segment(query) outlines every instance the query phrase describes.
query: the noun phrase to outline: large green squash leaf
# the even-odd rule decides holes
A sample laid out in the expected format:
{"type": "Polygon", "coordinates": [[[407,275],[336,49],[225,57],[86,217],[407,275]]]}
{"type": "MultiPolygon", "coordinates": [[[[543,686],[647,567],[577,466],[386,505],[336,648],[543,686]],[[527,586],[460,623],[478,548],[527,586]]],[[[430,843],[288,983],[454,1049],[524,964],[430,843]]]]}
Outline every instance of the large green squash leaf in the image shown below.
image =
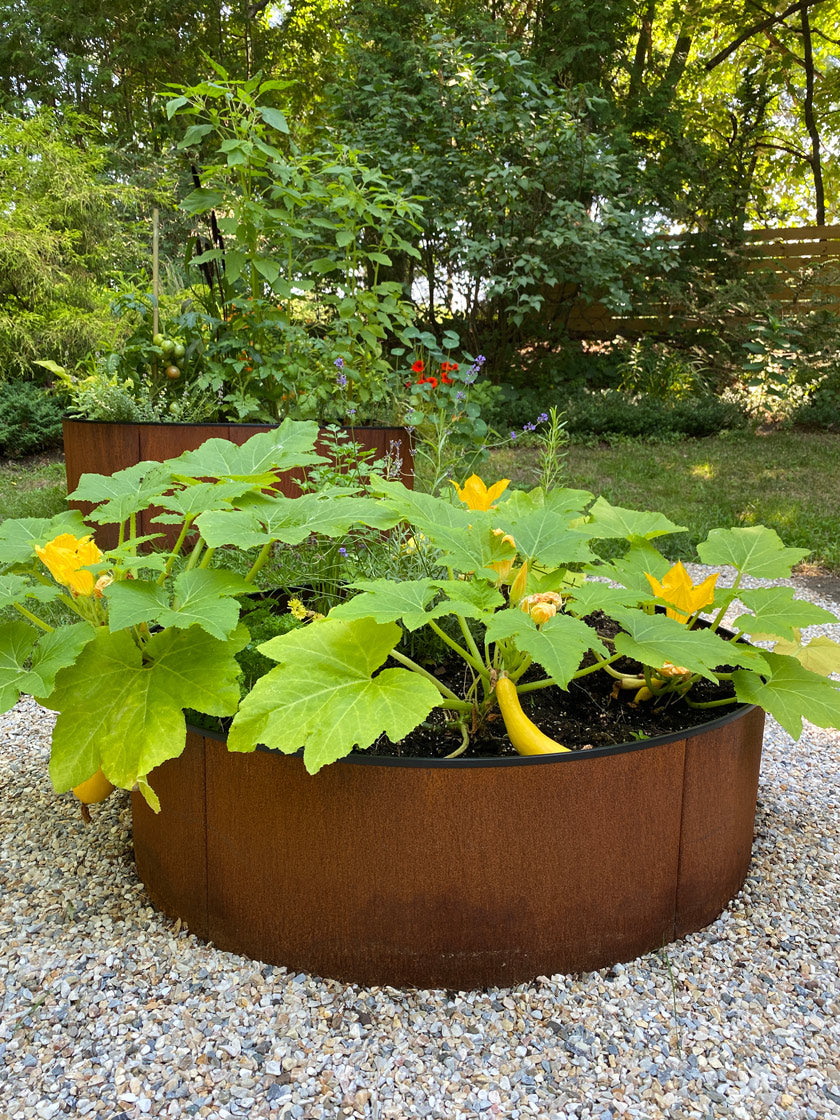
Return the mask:
{"type": "Polygon", "coordinates": [[[214,483],[201,482],[186,486],[162,498],[159,504],[165,510],[175,515],[180,520],[195,516],[207,510],[215,508],[224,509],[233,501],[248,493],[253,487],[249,481],[231,481],[214,483]]]}
{"type": "Polygon", "coordinates": [[[600,654],[607,654],[606,649],[594,630],[579,619],[559,613],[538,628],[531,617],[518,609],[509,609],[495,614],[487,626],[487,637],[493,642],[513,638],[517,649],[531,656],[561,688],[565,688],[578,668],[586,652],[591,649],[600,654]]]}
{"type": "Polygon", "coordinates": [[[240,447],[230,441],[217,438],[209,439],[196,450],[186,452],[169,463],[170,468],[180,477],[228,479],[271,484],[274,471],[283,471],[324,461],[313,449],[318,435],[318,424],[310,421],[299,422],[286,419],[277,429],[255,435],[240,447]]]}
{"type": "Polygon", "coordinates": [[[796,631],[807,626],[834,623],[840,621],[830,612],[805,600],[795,598],[793,589],[785,585],[737,592],[737,597],[753,614],[740,614],[732,623],[733,628],[751,635],[765,635],[793,640],[796,631]]]}
{"type": "Polygon", "coordinates": [[[590,533],[570,526],[569,519],[572,513],[578,516],[591,496],[585,491],[559,491],[546,494],[540,488],[525,495],[515,495],[497,509],[495,524],[513,536],[520,556],[538,564],[553,568],[563,565],[591,560],[594,556],[588,544],[590,533]]]}
{"type": "Polygon", "coordinates": [[[242,548],[253,548],[275,541],[297,546],[314,532],[332,538],[344,536],[352,525],[362,523],[388,529],[398,521],[383,504],[364,497],[348,496],[326,496],[310,492],[293,499],[282,496],[259,495],[242,504],[242,509],[210,511],[198,516],[196,524],[209,547],[232,545],[242,548]]]}
{"type": "Polygon", "coordinates": [[[243,626],[231,641],[220,642],[210,638],[197,626],[185,631],[168,630],[152,636],[142,651],[126,631],[111,633],[102,629],[83,649],[75,664],[60,671],[48,705],[59,713],[54,730],[50,774],[55,790],[62,792],[85,780],[100,767],[114,784],[129,790],[159,764],[182,753],[186,733],[184,707],[219,716],[232,715],[239,700],[238,665],[234,656],[249,639],[243,626]]]}
{"type": "Polygon", "coordinates": [[[153,499],[163,495],[171,482],[171,473],[164,465],[151,462],[141,462],[110,475],[83,474],[76,489],[69,497],[74,500],[96,503],[98,507],[89,515],[89,519],[99,524],[120,523],[149,506],[153,499]]]}
{"type": "Polygon", "coordinates": [[[732,565],[742,574],[760,578],[776,579],[789,577],[793,566],[809,554],[808,550],[786,547],[775,531],[764,526],[752,526],[711,530],[706,540],[698,545],[697,552],[703,563],[715,566],[732,565]]]}
{"type": "Polygon", "coordinates": [[[649,540],[665,534],[685,531],[686,527],[675,524],[662,514],[655,512],[638,511],[611,505],[604,497],[599,497],[590,509],[586,520],[582,527],[590,538],[624,538],[630,540],[637,538],[649,540]]]}
{"type": "Polygon", "coordinates": [[[179,574],[172,584],[174,597],[170,605],[170,588],[158,585],[157,581],[127,580],[112,583],[105,591],[109,604],[109,625],[112,632],[143,623],[156,623],[163,627],[185,629],[197,624],[213,637],[224,641],[231,636],[239,620],[240,608],[236,597],[253,591],[253,585],[248,583],[238,574],[219,569],[193,569],[179,574]]]}
{"type": "Polygon", "coordinates": [[[281,664],[260,679],[243,702],[230,730],[228,749],[249,752],[259,744],[291,754],[304,747],[304,762],[310,774],[349,753],[354,747],[367,748],[383,733],[395,743],[405,737],[441,702],[441,695],[429,680],[404,668],[387,668],[374,675],[400,640],[402,630],[394,623],[380,624],[370,619],[348,620],[330,618],[277,637],[259,647],[260,651],[281,664]]]}
{"type": "Polygon", "coordinates": [[[61,595],[64,589],[54,584],[45,584],[32,582],[30,578],[17,574],[9,573],[0,576],[0,610],[16,603],[23,604],[26,598],[33,598],[39,602],[49,602],[61,595]]]}
{"type": "Polygon", "coordinates": [[[764,658],[770,670],[769,679],[763,680],[756,674],[738,670],[732,675],[738,701],[758,705],[775,718],[796,741],[801,735],[803,718],[820,727],[840,727],[840,687],[837,683],[811,672],[792,657],[766,652],[764,658]]]}
{"type": "Polygon", "coordinates": [[[464,617],[481,618],[488,611],[502,605],[504,600],[500,593],[483,581],[438,581],[429,579],[398,581],[384,579],[369,581],[359,581],[352,586],[363,593],[331,609],[330,618],[358,619],[371,618],[378,622],[401,621],[408,631],[413,631],[434,619],[456,613],[464,617]],[[442,589],[448,598],[429,606],[442,589]]]}
{"type": "Polygon", "coordinates": [[[648,573],[657,579],[661,579],[672,565],[651,542],[637,537],[623,556],[608,563],[598,563],[590,565],[586,570],[593,575],[605,578],[620,584],[627,589],[638,593],[643,599],[650,599],[653,593],[646,575],[648,573]]]}
{"type": "Polygon", "coordinates": [[[647,615],[640,612],[629,611],[618,620],[627,632],[618,634],[614,641],[615,651],[653,668],[662,668],[666,661],[712,680],[717,680],[714,670],[724,665],[740,665],[760,671],[766,668],[762,651],[726,640],[709,629],[688,630],[684,624],[661,614],[647,615]]]}
{"type": "Polygon", "coordinates": [[[41,634],[31,625],[22,620],[0,624],[0,710],[7,711],[16,703],[21,693],[26,692],[41,699],[52,693],[55,677],[59,670],[72,663],[86,643],[94,637],[95,630],[88,622],[81,622],[41,634]]]}

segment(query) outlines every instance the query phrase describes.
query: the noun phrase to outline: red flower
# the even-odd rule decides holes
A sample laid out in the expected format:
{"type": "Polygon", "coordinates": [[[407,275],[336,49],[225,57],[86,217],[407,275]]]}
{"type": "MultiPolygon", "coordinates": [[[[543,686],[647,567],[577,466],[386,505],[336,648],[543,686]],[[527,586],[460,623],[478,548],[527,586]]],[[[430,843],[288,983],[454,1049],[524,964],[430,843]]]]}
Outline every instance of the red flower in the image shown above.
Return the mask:
{"type": "Polygon", "coordinates": [[[412,372],[417,373],[422,373],[424,369],[424,364],[422,360],[418,360],[413,363],[412,367],[412,372]]]}
{"type": "Polygon", "coordinates": [[[443,374],[447,374],[451,372],[457,371],[459,367],[457,363],[445,361],[441,365],[441,371],[443,374]]]}
{"type": "Polygon", "coordinates": [[[454,384],[453,380],[449,377],[447,372],[442,372],[442,376],[441,380],[443,384],[450,385],[454,384]]]}
{"type": "Polygon", "coordinates": [[[430,376],[423,379],[425,383],[430,384],[435,390],[438,386],[438,379],[432,376],[430,376]]]}

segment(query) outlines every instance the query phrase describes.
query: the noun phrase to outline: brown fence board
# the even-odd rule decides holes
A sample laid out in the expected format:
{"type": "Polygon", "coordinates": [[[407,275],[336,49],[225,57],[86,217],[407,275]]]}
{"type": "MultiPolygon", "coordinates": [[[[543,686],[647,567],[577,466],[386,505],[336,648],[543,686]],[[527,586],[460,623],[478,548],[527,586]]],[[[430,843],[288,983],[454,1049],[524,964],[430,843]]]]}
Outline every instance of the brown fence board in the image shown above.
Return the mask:
{"type": "MultiPolygon", "coordinates": [[[[781,305],[796,305],[797,309],[840,312],[840,282],[840,224],[824,226],[810,226],[743,231],[741,245],[737,247],[712,241],[704,234],[662,235],[657,241],[682,245],[687,251],[693,266],[713,271],[728,257],[737,263],[743,274],[756,276],[764,272],[779,283],[768,296],[781,305]]],[[[602,303],[578,301],[567,310],[565,320],[566,328],[575,334],[606,338],[621,334],[639,335],[666,331],[670,327],[690,325],[691,319],[676,308],[657,299],[646,300],[642,296],[635,307],[625,314],[612,314],[602,303]]],[[[552,292],[554,311],[569,295],[568,287],[552,292]]]]}

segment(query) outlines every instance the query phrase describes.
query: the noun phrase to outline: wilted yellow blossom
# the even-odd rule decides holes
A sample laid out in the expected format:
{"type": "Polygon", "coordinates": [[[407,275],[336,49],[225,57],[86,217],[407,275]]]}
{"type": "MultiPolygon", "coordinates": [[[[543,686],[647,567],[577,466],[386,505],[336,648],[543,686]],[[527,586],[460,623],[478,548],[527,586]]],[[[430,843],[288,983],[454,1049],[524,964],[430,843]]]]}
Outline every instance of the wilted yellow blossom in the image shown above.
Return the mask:
{"type": "Polygon", "coordinates": [[[670,605],[666,609],[666,615],[681,622],[685,622],[700,609],[714,603],[714,589],[719,573],[715,573],[699,584],[694,585],[689,574],[682,563],[678,561],[664,576],[661,583],[649,573],[644,573],[655,595],[670,605]]]}
{"type": "Polygon", "coordinates": [[[113,575],[106,573],[99,577],[96,581],[94,588],[94,596],[97,598],[102,598],[104,591],[113,581],[113,575]]]}
{"type": "Polygon", "coordinates": [[[675,665],[669,661],[665,661],[662,666],[658,671],[660,675],[671,678],[687,676],[691,674],[691,670],[685,667],[675,665]]]}
{"type": "Polygon", "coordinates": [[[562,598],[557,592],[544,592],[532,594],[523,599],[520,604],[520,608],[525,613],[529,614],[538,626],[542,625],[555,615],[562,602],[562,598]]]}
{"type": "Polygon", "coordinates": [[[92,572],[86,570],[87,566],[99,563],[103,556],[90,535],[79,538],[64,532],[42,547],[35,546],[36,554],[57,582],[69,588],[75,596],[90,596],[94,594],[97,582],[92,572]]]}
{"type": "Polygon", "coordinates": [[[485,511],[494,508],[492,504],[503,492],[509,484],[510,479],[503,479],[495,483],[488,488],[481,478],[474,473],[466,481],[462,488],[458,483],[451,481],[457,492],[459,499],[467,505],[469,509],[485,511]]]}

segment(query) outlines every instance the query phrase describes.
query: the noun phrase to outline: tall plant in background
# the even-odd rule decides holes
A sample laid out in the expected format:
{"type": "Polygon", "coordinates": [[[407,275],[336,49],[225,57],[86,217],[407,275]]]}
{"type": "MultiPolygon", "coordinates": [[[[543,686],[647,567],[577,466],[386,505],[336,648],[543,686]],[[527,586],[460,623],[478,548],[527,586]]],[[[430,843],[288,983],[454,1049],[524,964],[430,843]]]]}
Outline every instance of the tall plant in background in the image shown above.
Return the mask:
{"type": "Polygon", "coordinates": [[[244,82],[232,81],[218,65],[216,81],[178,88],[166,105],[169,118],[184,118],[188,125],[180,142],[181,149],[207,152],[196,171],[197,186],[181,204],[188,213],[209,223],[211,235],[190,258],[191,267],[201,269],[206,286],[206,309],[216,325],[214,344],[205,358],[205,385],[222,393],[241,419],[273,419],[287,415],[343,419],[352,408],[358,420],[374,418],[392,405],[394,387],[386,345],[414,322],[414,311],[398,285],[379,276],[392,263],[391,252],[417,253],[405,236],[417,226],[418,203],[397,190],[363,152],[327,143],[317,151],[303,152],[293,137],[285,114],[269,101],[290,84],[256,77],[244,82]]]}
{"type": "Polygon", "coordinates": [[[639,260],[647,237],[632,178],[623,175],[608,128],[606,99],[558,91],[524,53],[524,44],[506,41],[504,25],[475,16],[472,27],[450,25],[442,12],[429,13],[422,5],[355,5],[352,25],[356,33],[347,63],[355,80],[337,83],[331,94],[338,126],[355,144],[377,145],[390,173],[425,198],[420,268],[403,261],[403,281],[424,282],[429,327],[438,334],[448,321],[467,326],[467,342],[475,350],[480,346],[494,363],[532,329],[545,330],[539,319],[548,289],[566,285],[585,295],[600,291],[614,308],[628,304],[628,266],[639,260]],[[369,45],[376,20],[376,46],[369,45]]]}
{"type": "Polygon", "coordinates": [[[62,122],[45,110],[28,119],[0,115],[0,377],[32,377],[32,363],[48,354],[66,364],[74,362],[113,333],[106,280],[116,270],[130,269],[140,257],[141,246],[137,228],[131,221],[140,198],[132,188],[107,179],[107,152],[94,141],[92,130],[81,121],[62,122]]]}

